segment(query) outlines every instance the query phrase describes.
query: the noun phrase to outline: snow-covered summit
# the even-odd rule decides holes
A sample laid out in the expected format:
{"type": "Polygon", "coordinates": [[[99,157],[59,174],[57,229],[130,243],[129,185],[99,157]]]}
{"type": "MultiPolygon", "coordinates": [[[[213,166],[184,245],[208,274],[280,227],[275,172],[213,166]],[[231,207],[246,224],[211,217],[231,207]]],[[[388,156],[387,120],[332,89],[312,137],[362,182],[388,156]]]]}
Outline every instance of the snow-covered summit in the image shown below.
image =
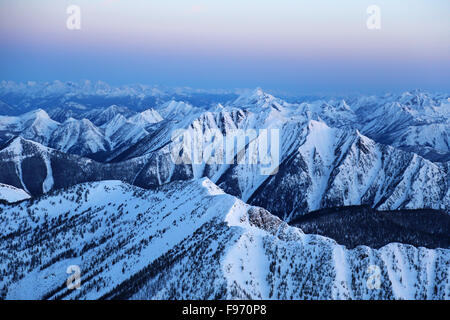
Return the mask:
{"type": "Polygon", "coordinates": [[[6,132],[14,135],[19,133],[26,138],[34,140],[41,143],[48,143],[48,142],[53,131],[58,127],[59,123],[51,119],[47,113],[42,109],[38,109],[16,117],[6,116],[0,116],[0,131],[6,132]]]}
{"type": "Polygon", "coordinates": [[[288,105],[288,103],[269,94],[265,92],[259,87],[251,91],[245,92],[236,99],[230,105],[235,107],[244,108],[266,109],[271,107],[276,109],[279,111],[284,107],[288,105]]]}
{"type": "Polygon", "coordinates": [[[126,107],[116,105],[112,105],[106,108],[95,109],[83,115],[92,121],[96,126],[100,126],[106,123],[111,120],[117,115],[122,115],[127,118],[135,114],[134,112],[130,110],[126,107]]]}
{"type": "Polygon", "coordinates": [[[84,155],[91,154],[101,151],[106,151],[110,149],[108,142],[105,138],[103,132],[90,121],[91,120],[86,119],[77,120],[73,119],[68,120],[62,124],[53,132],[50,140],[48,146],[68,153],[84,155]]]}
{"type": "Polygon", "coordinates": [[[171,119],[175,118],[180,119],[187,115],[191,115],[202,111],[201,109],[183,101],[178,101],[172,100],[163,104],[158,110],[159,114],[165,119],[171,119]]]}
{"type": "Polygon", "coordinates": [[[143,127],[145,127],[149,125],[163,121],[163,117],[159,114],[157,110],[150,108],[152,109],[148,109],[129,118],[128,120],[134,123],[143,127]]]}

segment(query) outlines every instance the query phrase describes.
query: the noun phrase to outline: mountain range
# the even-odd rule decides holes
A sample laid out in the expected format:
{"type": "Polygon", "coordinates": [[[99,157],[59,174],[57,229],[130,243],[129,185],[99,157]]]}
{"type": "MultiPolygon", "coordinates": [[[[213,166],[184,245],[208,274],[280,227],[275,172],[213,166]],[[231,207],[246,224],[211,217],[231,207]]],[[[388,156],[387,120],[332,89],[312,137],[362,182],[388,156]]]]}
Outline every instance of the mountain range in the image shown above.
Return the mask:
{"type": "Polygon", "coordinates": [[[448,299],[450,292],[448,282],[449,250],[419,248],[394,242],[375,250],[363,245],[351,250],[326,237],[306,234],[300,229],[290,226],[264,209],[251,206],[232,196],[225,193],[206,178],[193,181],[174,182],[150,191],[116,181],[107,181],[82,184],[63,190],[55,191],[30,201],[23,202],[15,206],[1,205],[0,225],[3,231],[1,245],[2,297],[8,299],[260,299],[448,299]],[[81,270],[81,290],[71,290],[66,287],[66,267],[77,264],[81,270]],[[371,282],[374,275],[380,276],[371,282]]]}
{"type": "Polygon", "coordinates": [[[450,95],[417,91],[394,94],[288,102],[258,89],[242,92],[179,90],[158,90],[154,87],[134,86],[116,88],[100,83],[37,83],[19,84],[2,81],[0,87],[0,226],[3,238],[0,253],[0,296],[7,299],[103,298],[152,299],[337,299],[449,299],[449,284],[450,143],[450,95]],[[264,139],[253,132],[276,132],[276,140],[271,139],[267,149],[279,156],[269,169],[256,148],[264,139]],[[81,290],[68,290],[65,285],[67,265],[79,265],[83,271],[81,290]],[[374,290],[367,282],[375,269],[382,286],[374,290]],[[174,162],[174,154],[182,156],[183,162],[174,162]]]}

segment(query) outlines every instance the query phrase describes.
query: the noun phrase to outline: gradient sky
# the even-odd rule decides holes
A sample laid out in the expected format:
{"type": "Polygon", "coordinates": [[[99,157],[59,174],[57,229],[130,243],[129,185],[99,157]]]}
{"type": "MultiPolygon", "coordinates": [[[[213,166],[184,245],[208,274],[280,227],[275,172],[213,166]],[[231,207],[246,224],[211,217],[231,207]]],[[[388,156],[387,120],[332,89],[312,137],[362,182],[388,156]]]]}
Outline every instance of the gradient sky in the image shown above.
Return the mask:
{"type": "Polygon", "coordinates": [[[308,0],[211,0],[207,1],[173,0],[0,0],[0,80],[26,81],[75,80],[87,79],[104,81],[115,85],[137,83],[204,88],[251,88],[260,86],[266,89],[300,93],[374,92],[407,90],[417,88],[436,91],[450,91],[450,0],[444,0],[308,0]],[[73,3],[81,7],[81,30],[74,31],[66,29],[67,7],[73,3]],[[381,30],[367,30],[367,6],[377,4],[381,9],[381,30]]]}

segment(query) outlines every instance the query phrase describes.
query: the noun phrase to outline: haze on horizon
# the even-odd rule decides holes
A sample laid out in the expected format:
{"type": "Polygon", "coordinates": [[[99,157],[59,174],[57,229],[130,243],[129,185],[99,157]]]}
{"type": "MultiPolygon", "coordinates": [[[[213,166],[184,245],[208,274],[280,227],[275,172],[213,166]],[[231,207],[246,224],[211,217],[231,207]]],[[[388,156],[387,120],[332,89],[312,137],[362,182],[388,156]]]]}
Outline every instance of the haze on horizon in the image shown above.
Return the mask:
{"type": "Polygon", "coordinates": [[[137,83],[224,89],[262,87],[266,89],[297,93],[334,92],[375,92],[417,89],[450,92],[450,0],[386,0],[382,1],[350,0],[321,0],[311,1],[289,0],[219,0],[215,1],[191,0],[146,1],[142,0],[0,0],[0,80],[33,81],[77,81],[82,79],[101,80],[114,85],[137,83]],[[374,3],[381,8],[381,30],[369,30],[366,25],[367,17],[366,8],[374,3]],[[81,10],[81,30],[68,30],[66,8],[71,5],[78,5],[81,10]]]}

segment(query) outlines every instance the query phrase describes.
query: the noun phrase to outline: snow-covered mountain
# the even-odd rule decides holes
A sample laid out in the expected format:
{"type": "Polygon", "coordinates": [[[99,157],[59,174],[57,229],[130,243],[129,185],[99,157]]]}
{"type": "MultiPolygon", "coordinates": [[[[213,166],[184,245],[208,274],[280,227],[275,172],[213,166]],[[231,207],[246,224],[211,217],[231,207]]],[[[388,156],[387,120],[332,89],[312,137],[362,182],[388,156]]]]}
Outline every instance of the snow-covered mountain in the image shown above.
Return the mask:
{"type": "Polygon", "coordinates": [[[55,107],[57,108],[53,108],[49,109],[48,113],[51,118],[56,121],[62,123],[70,119],[78,119],[78,120],[82,118],[82,114],[79,110],[75,111],[72,109],[67,107],[61,108],[63,107],[55,107]]]}
{"type": "MultiPolygon", "coordinates": [[[[228,105],[209,111],[203,112],[187,104],[171,102],[166,105],[168,119],[152,124],[150,132],[119,114],[97,130],[81,130],[87,134],[92,131],[99,132],[95,139],[80,139],[74,146],[88,146],[92,152],[109,151],[108,159],[113,160],[114,164],[104,165],[96,164],[100,172],[97,177],[87,175],[75,182],[100,180],[104,177],[126,181],[141,187],[153,188],[172,181],[208,177],[227,192],[251,204],[263,207],[285,220],[290,221],[307,212],[336,206],[365,205],[384,210],[427,208],[447,210],[450,206],[450,184],[448,167],[425,159],[415,154],[377,143],[363,135],[358,130],[345,127],[333,128],[314,113],[324,109],[320,106],[313,106],[306,111],[302,105],[289,104],[257,89],[240,97],[228,105]],[[279,149],[279,158],[272,168],[275,174],[268,174],[263,162],[239,163],[238,158],[247,159],[259,158],[256,149],[251,148],[250,140],[236,148],[226,149],[224,144],[240,135],[246,135],[249,130],[263,130],[279,130],[279,140],[273,147],[279,149]],[[184,129],[192,141],[179,147],[174,131],[184,129]],[[126,175],[121,169],[117,174],[110,169],[125,163],[132,163],[126,175]],[[176,164],[173,158],[174,152],[186,156],[188,161],[176,164]],[[195,163],[194,154],[202,156],[205,150],[212,150],[208,158],[195,163]],[[212,137],[218,132],[226,138],[220,145],[212,137]],[[235,158],[231,163],[224,160],[235,158]],[[136,163],[142,165],[138,169],[136,163]]],[[[21,188],[15,163],[7,175],[16,176],[16,180],[1,181],[21,188]]],[[[78,136],[70,131],[59,139],[71,146],[69,137],[78,136]]],[[[62,151],[71,151],[62,143],[50,144],[62,151]]],[[[341,110],[346,112],[351,109],[344,101],[339,104],[341,110]]],[[[39,189],[32,194],[39,194],[48,188],[39,189]]],[[[82,155],[87,153],[71,147],[82,155]]]]}
{"type": "Polygon", "coordinates": [[[217,112],[216,105],[209,107],[217,101],[226,106],[234,106],[239,108],[258,107],[263,110],[269,106],[274,108],[290,106],[299,114],[308,115],[311,120],[325,121],[330,127],[357,129],[363,134],[380,143],[391,145],[404,150],[414,152],[432,161],[446,162],[450,160],[449,126],[450,98],[448,94],[437,94],[427,93],[417,90],[400,94],[389,94],[377,96],[350,96],[334,100],[308,100],[303,103],[291,104],[267,94],[259,88],[253,91],[246,91],[231,103],[225,103],[236,96],[235,92],[195,90],[187,88],[166,89],[140,85],[114,87],[102,82],[95,83],[88,81],[79,83],[58,81],[45,83],[30,82],[26,83],[18,83],[3,81],[0,84],[0,114],[20,114],[34,109],[41,108],[47,111],[53,120],[63,122],[72,117],[79,120],[86,118],[97,125],[103,125],[120,113],[127,119],[134,115],[142,120],[138,113],[147,109],[149,104],[164,118],[179,118],[209,109],[217,112]],[[215,95],[220,101],[214,98],[208,102],[202,100],[215,95]]]}
{"type": "Polygon", "coordinates": [[[265,92],[259,87],[255,89],[242,94],[236,99],[228,105],[235,107],[247,109],[249,108],[256,109],[254,108],[261,109],[266,109],[271,107],[278,110],[284,107],[292,105],[265,92]]]}
{"type": "Polygon", "coordinates": [[[202,111],[202,109],[195,107],[188,103],[186,103],[182,101],[176,101],[172,100],[165,103],[160,107],[159,112],[162,117],[166,119],[174,119],[172,118],[178,119],[188,115],[191,115],[202,111]]]}
{"type": "Polygon", "coordinates": [[[356,113],[361,127],[361,131],[379,141],[406,150],[415,152],[428,158],[434,161],[450,161],[450,102],[448,98],[434,97],[424,93],[418,92],[410,93],[408,92],[398,97],[390,97],[383,100],[377,105],[375,109],[357,103],[356,113]]]}
{"type": "MultiPolygon", "coordinates": [[[[262,164],[241,164],[236,161],[232,164],[210,162],[208,158],[195,165],[190,157],[194,153],[201,154],[203,150],[191,150],[191,143],[178,150],[172,140],[166,126],[130,148],[123,159],[147,156],[149,160],[136,177],[135,185],[151,188],[175,180],[208,177],[226,191],[252,204],[263,207],[286,220],[294,219],[299,215],[326,207],[357,205],[369,205],[379,209],[423,208],[446,209],[450,208],[448,169],[412,153],[405,152],[392,147],[377,143],[355,130],[331,128],[322,121],[310,120],[309,115],[296,114],[296,106],[278,103],[266,95],[260,95],[258,90],[255,95],[262,100],[255,100],[253,94],[243,109],[228,107],[219,112],[206,112],[191,122],[185,123],[181,127],[188,131],[190,137],[204,137],[200,148],[212,150],[216,157],[226,153],[223,146],[212,143],[211,138],[213,130],[221,132],[227,137],[237,130],[260,129],[280,129],[280,160],[277,175],[262,174],[262,164]],[[172,157],[174,150],[187,155],[191,163],[175,164],[172,157]]],[[[233,150],[232,157],[238,155],[246,159],[256,156],[247,143],[238,150],[233,150]]]]}
{"type": "Polygon", "coordinates": [[[4,102],[0,100],[0,106],[1,114],[4,115],[10,115],[14,113],[15,112],[15,108],[7,103],[4,102]]]}
{"type": "Polygon", "coordinates": [[[114,119],[117,115],[121,115],[127,118],[132,116],[136,114],[127,108],[115,105],[112,105],[105,109],[99,108],[101,109],[95,109],[82,115],[92,121],[96,126],[101,126],[114,119]]]}
{"type": "Polygon", "coordinates": [[[232,196],[226,194],[207,178],[193,181],[171,183],[153,191],[148,191],[116,181],[108,181],[78,185],[64,191],[57,191],[30,202],[23,202],[15,206],[1,205],[0,226],[2,233],[0,264],[2,272],[0,283],[1,297],[8,299],[94,299],[98,298],[161,299],[407,299],[448,299],[450,295],[448,266],[450,262],[449,249],[428,249],[393,243],[376,250],[363,246],[350,250],[325,237],[305,234],[298,228],[291,227],[262,208],[253,207],[232,196]],[[74,265],[80,268],[81,283],[80,290],[69,290],[66,285],[68,267],[74,265]]]}
{"type": "Polygon", "coordinates": [[[400,95],[368,96],[289,103],[257,89],[235,97],[222,92],[217,95],[231,99],[211,106],[209,94],[185,90],[169,92],[139,85],[115,88],[103,83],[74,83],[20,84],[2,82],[0,86],[1,113],[14,114],[0,117],[0,259],[0,298],[60,298],[199,299],[203,298],[274,299],[332,299],[345,298],[368,299],[450,299],[449,277],[448,218],[450,203],[449,100],[448,95],[428,94],[416,91],[400,95]],[[65,287],[69,265],[80,265],[82,288],[72,291],[65,287]],[[337,217],[320,218],[326,210],[342,213],[337,217]],[[306,234],[286,222],[293,223],[321,236],[306,234]],[[374,270],[379,278],[381,287],[373,290],[374,270]],[[258,149],[267,138],[265,153],[258,149]],[[188,96],[203,102],[196,105],[188,96]],[[375,229],[365,233],[368,224],[375,229]],[[347,236],[338,230],[350,230],[347,236]],[[383,228],[388,223],[396,227],[383,228]]]}
{"type": "Polygon", "coordinates": [[[30,81],[23,83],[8,81],[0,81],[0,115],[18,115],[39,108],[46,110],[56,122],[64,122],[68,117],[60,110],[69,110],[73,113],[69,116],[79,119],[79,115],[88,112],[93,109],[106,108],[114,104],[127,107],[134,112],[140,112],[146,110],[150,106],[159,106],[171,100],[182,100],[201,107],[207,107],[215,103],[223,103],[236,98],[238,90],[209,90],[188,88],[153,86],[139,84],[119,86],[113,86],[101,81],[94,82],[88,80],[79,82],[64,82],[60,81],[46,82],[38,82],[30,81]]]}
{"type": "Polygon", "coordinates": [[[349,98],[347,102],[343,100],[326,102],[322,101],[301,104],[300,110],[307,113],[314,119],[320,118],[331,126],[357,129],[362,133],[378,142],[391,145],[404,150],[414,152],[430,160],[446,162],[450,160],[450,100],[448,95],[440,94],[433,95],[419,91],[412,91],[398,95],[394,94],[389,94],[382,96],[365,96],[354,98],[349,98]]]}
{"type": "Polygon", "coordinates": [[[66,188],[82,182],[98,181],[102,180],[119,179],[126,182],[132,183],[136,175],[140,169],[147,161],[145,157],[124,162],[108,164],[96,162],[96,161],[49,148],[32,141],[24,139],[20,137],[16,137],[10,141],[0,151],[0,161],[2,170],[0,170],[0,182],[6,184],[22,189],[34,196],[43,194],[55,189],[66,188]]]}
{"type": "Polygon", "coordinates": [[[157,123],[164,120],[160,114],[159,114],[157,110],[153,109],[148,109],[144,111],[133,116],[128,119],[131,122],[141,126],[144,127],[157,123]]]}
{"type": "Polygon", "coordinates": [[[110,150],[109,142],[100,129],[95,126],[92,122],[87,119],[78,120],[70,118],[63,123],[51,134],[51,138],[48,146],[61,151],[72,154],[85,155],[93,154],[101,151],[105,152],[110,150]]]}
{"type": "Polygon", "coordinates": [[[123,109],[113,106],[104,110],[91,113],[90,116],[98,123],[104,123],[101,127],[95,126],[88,118],[76,119],[70,117],[61,124],[51,119],[45,111],[41,109],[27,113],[23,115],[15,117],[7,116],[0,116],[0,143],[5,143],[15,136],[20,136],[26,139],[34,141],[55,149],[71,154],[95,157],[96,154],[102,154],[95,159],[103,159],[108,157],[104,155],[114,150],[110,156],[113,157],[149,134],[144,128],[143,121],[150,120],[149,115],[143,112],[143,118],[137,118],[134,116],[127,120],[123,114],[130,114],[127,109],[123,109]],[[107,119],[106,123],[102,122],[107,119]]]}
{"type": "Polygon", "coordinates": [[[105,136],[109,143],[111,151],[112,151],[110,155],[108,155],[107,159],[111,159],[126,149],[135,144],[139,141],[145,138],[149,134],[141,123],[136,123],[134,120],[136,119],[127,119],[121,114],[117,114],[115,117],[105,124],[102,127],[105,136]]]}
{"type": "Polygon", "coordinates": [[[58,126],[58,122],[52,120],[46,112],[42,109],[38,109],[19,116],[0,116],[0,142],[8,140],[15,135],[21,134],[25,138],[41,143],[46,144],[48,143],[53,132],[58,126]]]}
{"type": "MultiPolygon", "coordinates": [[[[450,208],[449,183],[443,168],[415,154],[405,152],[389,146],[378,144],[357,132],[351,132],[330,128],[323,123],[312,121],[300,133],[297,141],[303,141],[294,152],[287,154],[276,175],[269,176],[248,199],[249,203],[262,206],[287,220],[294,219],[296,215],[322,208],[365,204],[383,210],[390,210],[404,208],[425,208],[446,209],[450,208]],[[279,197],[282,201],[274,201],[279,197]],[[275,193],[277,197],[271,197],[275,193]]],[[[235,177],[242,168],[235,166],[229,176],[235,177]]],[[[236,180],[242,185],[241,178],[236,180]]]]}

